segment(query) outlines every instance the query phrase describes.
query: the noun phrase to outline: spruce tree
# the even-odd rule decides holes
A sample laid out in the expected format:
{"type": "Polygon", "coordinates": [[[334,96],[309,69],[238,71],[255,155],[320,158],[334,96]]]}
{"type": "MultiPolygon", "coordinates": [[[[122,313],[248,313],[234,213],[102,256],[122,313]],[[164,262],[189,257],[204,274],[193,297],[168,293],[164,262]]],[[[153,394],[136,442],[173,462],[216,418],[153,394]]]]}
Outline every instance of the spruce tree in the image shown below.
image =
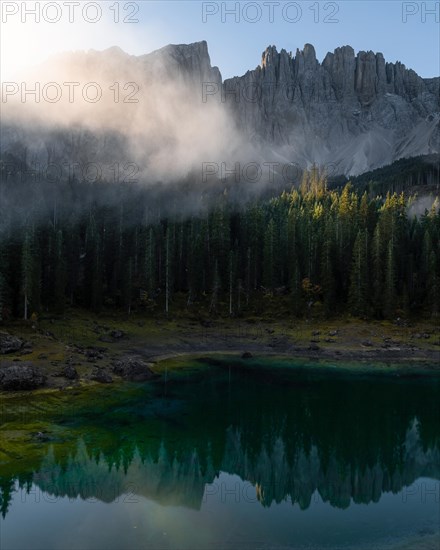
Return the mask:
{"type": "Polygon", "coordinates": [[[352,264],[350,276],[349,301],[350,310],[353,315],[360,316],[367,316],[369,309],[369,302],[368,298],[369,294],[368,265],[368,232],[364,229],[359,231],[355,241],[352,257],[352,264]]]}
{"type": "Polygon", "coordinates": [[[322,248],[321,271],[321,283],[323,292],[324,304],[326,315],[330,315],[334,312],[336,304],[336,287],[334,263],[335,255],[335,249],[333,225],[333,220],[331,216],[327,216],[327,219],[325,223],[324,238],[322,248]]]}
{"type": "Polygon", "coordinates": [[[21,263],[22,284],[23,306],[23,316],[24,320],[28,320],[30,313],[35,310],[34,306],[36,301],[34,294],[37,284],[34,280],[37,274],[36,264],[36,260],[34,256],[33,233],[30,228],[26,228],[22,246],[21,263]]]}
{"type": "Polygon", "coordinates": [[[384,297],[384,313],[387,318],[392,318],[396,309],[396,285],[395,262],[394,244],[392,239],[388,244],[386,257],[385,272],[384,297]]]}
{"type": "Polygon", "coordinates": [[[274,222],[271,218],[267,226],[264,238],[263,267],[263,276],[264,286],[269,290],[273,291],[274,285],[274,273],[275,253],[274,248],[275,234],[274,236],[275,230],[274,222]]]}
{"type": "Polygon", "coordinates": [[[55,250],[55,281],[54,294],[55,298],[54,302],[56,311],[61,314],[64,311],[65,303],[66,275],[66,270],[64,249],[63,234],[61,230],[58,230],[56,235],[55,250]]]}

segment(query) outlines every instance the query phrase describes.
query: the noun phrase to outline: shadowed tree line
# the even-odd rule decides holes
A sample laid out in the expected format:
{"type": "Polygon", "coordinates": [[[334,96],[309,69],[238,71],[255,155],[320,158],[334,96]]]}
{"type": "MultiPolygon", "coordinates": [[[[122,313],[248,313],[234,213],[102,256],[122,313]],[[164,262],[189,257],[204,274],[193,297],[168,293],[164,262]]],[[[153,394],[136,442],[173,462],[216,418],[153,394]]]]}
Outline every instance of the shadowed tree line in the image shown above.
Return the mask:
{"type": "Polygon", "coordinates": [[[79,306],[98,311],[106,307],[118,308],[129,313],[134,310],[173,311],[173,307],[204,308],[213,313],[238,315],[257,310],[262,313],[272,297],[283,297],[286,315],[309,316],[312,307],[329,315],[348,312],[364,318],[389,318],[411,314],[438,316],[440,300],[440,217],[437,200],[429,211],[418,217],[410,215],[414,197],[387,193],[385,197],[360,194],[349,184],[338,190],[327,190],[326,180],[316,169],[304,174],[300,187],[274,197],[248,201],[240,205],[225,192],[200,203],[192,211],[178,205],[185,192],[154,195],[149,188],[102,183],[91,185],[70,182],[52,195],[42,183],[38,194],[32,186],[32,202],[26,196],[26,186],[17,187],[12,205],[8,197],[11,181],[3,181],[0,190],[0,315],[26,318],[44,311],[63,312],[67,306],[79,306]]]}

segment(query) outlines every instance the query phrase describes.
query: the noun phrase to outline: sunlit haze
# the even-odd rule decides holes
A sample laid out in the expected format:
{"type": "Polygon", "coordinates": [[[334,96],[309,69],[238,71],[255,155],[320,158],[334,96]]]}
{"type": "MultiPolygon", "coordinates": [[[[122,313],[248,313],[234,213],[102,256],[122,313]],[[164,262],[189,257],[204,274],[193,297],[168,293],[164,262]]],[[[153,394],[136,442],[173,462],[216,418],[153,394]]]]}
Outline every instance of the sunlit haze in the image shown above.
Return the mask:
{"type": "Polygon", "coordinates": [[[213,65],[218,65],[224,77],[240,75],[259,64],[261,52],[270,44],[293,51],[311,42],[316,48],[318,59],[322,60],[326,53],[344,44],[350,44],[355,51],[366,50],[381,51],[388,62],[400,61],[423,77],[433,77],[439,74],[440,28],[440,4],[436,2],[417,3],[392,1],[384,2],[287,2],[241,3],[237,8],[234,2],[115,2],[13,2],[3,1],[1,25],[1,77],[3,81],[15,78],[25,67],[39,63],[55,53],[72,50],[104,49],[116,45],[134,56],[148,53],[169,43],[189,43],[207,39],[213,65]]]}

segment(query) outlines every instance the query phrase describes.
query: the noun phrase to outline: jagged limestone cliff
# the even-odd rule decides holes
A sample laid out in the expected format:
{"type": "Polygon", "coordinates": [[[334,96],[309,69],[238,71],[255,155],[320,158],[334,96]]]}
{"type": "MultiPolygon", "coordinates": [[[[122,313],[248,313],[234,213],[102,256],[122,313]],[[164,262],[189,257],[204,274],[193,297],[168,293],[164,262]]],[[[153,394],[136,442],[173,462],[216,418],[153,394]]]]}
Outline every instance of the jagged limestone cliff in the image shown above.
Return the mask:
{"type": "MultiPolygon", "coordinates": [[[[108,166],[115,161],[137,163],[141,180],[177,180],[194,171],[200,172],[202,164],[208,162],[226,163],[230,166],[236,163],[273,161],[298,164],[305,167],[315,164],[326,166],[329,174],[355,175],[390,163],[399,158],[440,152],[440,115],[439,78],[424,79],[400,63],[387,63],[381,53],[363,52],[356,54],[350,46],[339,47],[319,62],[312,45],[307,44],[294,55],[271,46],[266,49],[258,67],[242,76],[223,81],[219,69],[211,66],[207,43],[203,41],[187,45],[169,45],[150,54],[136,57],[114,48],[101,52],[77,52],[58,56],[39,68],[34,79],[43,82],[75,81],[82,83],[76,90],[76,101],[70,102],[65,88],[60,102],[41,101],[33,104],[30,97],[24,104],[20,101],[21,91],[11,95],[3,105],[1,152],[15,155],[44,164],[56,163],[60,165],[93,162],[108,166]],[[85,101],[82,84],[96,81],[103,95],[98,102],[85,101]],[[114,83],[119,83],[117,95],[114,83]]],[[[111,171],[103,169],[102,178],[111,178],[111,171]]]]}
{"type": "Polygon", "coordinates": [[[317,60],[313,46],[307,43],[302,51],[298,49],[295,56],[283,50],[278,53],[274,46],[268,47],[263,54],[260,66],[242,76],[224,81],[224,97],[240,127],[244,129],[249,138],[276,151],[287,159],[306,164],[314,163],[330,165],[335,173],[358,174],[379,166],[390,163],[398,158],[438,152],[440,148],[440,116],[439,79],[423,79],[400,63],[386,63],[381,53],[360,52],[356,55],[351,46],[345,46],[327,54],[322,63],[317,60]]]}

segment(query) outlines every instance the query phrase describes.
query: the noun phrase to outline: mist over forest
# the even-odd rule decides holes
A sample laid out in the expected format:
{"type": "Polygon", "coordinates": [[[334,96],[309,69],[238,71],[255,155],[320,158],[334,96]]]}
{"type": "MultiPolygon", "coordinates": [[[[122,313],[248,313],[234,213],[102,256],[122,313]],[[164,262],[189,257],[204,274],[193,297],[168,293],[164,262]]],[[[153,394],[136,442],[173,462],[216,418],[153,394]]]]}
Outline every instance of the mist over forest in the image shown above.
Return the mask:
{"type": "Polygon", "coordinates": [[[0,546],[6,550],[27,548],[80,549],[196,548],[438,549],[439,537],[440,269],[440,79],[434,40],[437,36],[440,2],[124,2],[43,2],[0,2],[1,34],[0,131],[0,546]]]}
{"type": "Polygon", "coordinates": [[[294,56],[270,47],[263,54],[261,65],[241,78],[223,82],[219,69],[211,66],[206,41],[189,45],[169,46],[145,56],[133,57],[118,49],[61,54],[40,65],[21,87],[3,84],[2,143],[0,171],[0,256],[0,308],[4,317],[19,316],[76,305],[98,311],[107,306],[125,309],[172,308],[175,297],[183,296],[188,307],[198,303],[214,314],[221,310],[235,316],[253,308],[259,295],[290,296],[290,314],[307,315],[310,304],[319,303],[328,315],[341,310],[364,317],[391,318],[409,312],[437,315],[439,283],[438,158],[436,154],[438,125],[435,111],[437,79],[423,80],[400,64],[385,64],[380,54],[357,54],[349,47],[337,49],[319,64],[309,43],[294,56]],[[408,167],[404,158],[387,168],[375,149],[359,147],[359,139],[376,140],[378,133],[394,134],[399,157],[413,157],[408,167]],[[350,169],[359,174],[362,164],[350,164],[349,140],[362,150],[368,166],[377,171],[351,178],[350,169]],[[411,150],[399,139],[416,120],[419,138],[410,137],[411,150]],[[379,88],[370,88],[371,59],[375,59],[379,88]],[[391,101],[400,116],[374,121],[388,111],[391,101]],[[260,91],[249,99],[249,90],[260,91]]]}

